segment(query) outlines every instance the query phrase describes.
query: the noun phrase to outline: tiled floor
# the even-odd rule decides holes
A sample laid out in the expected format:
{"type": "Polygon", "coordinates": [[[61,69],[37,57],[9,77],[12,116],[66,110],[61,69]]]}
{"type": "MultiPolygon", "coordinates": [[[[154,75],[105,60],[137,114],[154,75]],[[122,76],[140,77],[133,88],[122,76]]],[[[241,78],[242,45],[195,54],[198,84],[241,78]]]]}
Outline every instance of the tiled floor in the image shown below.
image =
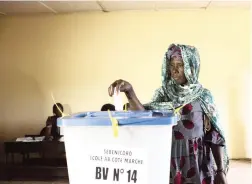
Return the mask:
{"type": "MultiPolygon", "coordinates": [[[[246,161],[231,161],[231,166],[227,178],[228,176],[228,184],[252,184],[252,167],[250,162],[246,161]]],[[[24,181],[6,182],[0,181],[0,184],[68,184],[68,182],[47,182],[29,181],[24,181]]]]}

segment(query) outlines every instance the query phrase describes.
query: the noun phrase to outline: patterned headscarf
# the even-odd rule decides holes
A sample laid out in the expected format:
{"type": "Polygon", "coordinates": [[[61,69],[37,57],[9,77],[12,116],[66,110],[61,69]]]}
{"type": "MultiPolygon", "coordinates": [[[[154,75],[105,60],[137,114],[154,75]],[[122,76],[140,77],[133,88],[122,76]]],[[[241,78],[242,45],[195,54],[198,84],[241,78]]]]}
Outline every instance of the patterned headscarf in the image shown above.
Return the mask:
{"type": "Polygon", "coordinates": [[[175,45],[171,45],[170,49],[169,47],[169,52],[167,52],[167,59],[170,60],[173,58],[180,59],[182,59],[181,51],[179,47],[175,45]]]}
{"type": "MultiPolygon", "coordinates": [[[[162,86],[158,89],[156,91],[151,102],[143,106],[149,110],[173,110],[178,107],[188,104],[198,99],[204,112],[209,119],[213,127],[219,132],[224,140],[224,134],[221,128],[219,120],[219,115],[215,104],[214,99],[211,93],[208,89],[203,88],[198,79],[200,68],[200,59],[199,54],[196,48],[192,46],[177,44],[171,44],[165,54],[162,67],[162,86]],[[187,84],[183,86],[178,84],[171,78],[169,65],[172,57],[178,57],[181,55],[184,65],[184,73],[187,80],[187,84]]],[[[229,160],[227,154],[226,146],[224,147],[225,153],[224,159],[225,169],[228,170],[229,160]]]]}

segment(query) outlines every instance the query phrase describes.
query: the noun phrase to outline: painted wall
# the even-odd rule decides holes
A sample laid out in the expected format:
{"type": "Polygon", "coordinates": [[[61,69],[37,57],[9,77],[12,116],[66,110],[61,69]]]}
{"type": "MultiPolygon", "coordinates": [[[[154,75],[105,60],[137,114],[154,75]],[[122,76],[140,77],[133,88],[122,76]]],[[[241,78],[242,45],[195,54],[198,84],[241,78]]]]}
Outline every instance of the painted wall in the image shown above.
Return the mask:
{"type": "Polygon", "coordinates": [[[249,111],[247,103],[248,92],[250,53],[250,31],[251,17],[250,10],[220,9],[218,10],[173,11],[159,12],[149,11],[141,12],[83,13],[60,15],[55,16],[47,15],[15,17],[6,17],[0,18],[0,60],[1,64],[0,71],[0,131],[2,140],[10,139],[27,134],[38,134],[45,124],[47,116],[51,115],[53,102],[51,98],[52,91],[56,100],[64,104],[67,112],[90,111],[99,110],[104,103],[112,102],[107,93],[108,86],[116,79],[122,78],[131,82],[138,96],[143,103],[148,102],[151,98],[155,89],[161,84],[161,65],[164,53],[171,42],[194,45],[198,48],[201,56],[201,67],[200,80],[203,85],[211,90],[214,95],[221,114],[222,122],[226,132],[229,149],[231,157],[247,157],[247,140],[248,135],[247,128],[249,121],[244,111],[249,111]]]}

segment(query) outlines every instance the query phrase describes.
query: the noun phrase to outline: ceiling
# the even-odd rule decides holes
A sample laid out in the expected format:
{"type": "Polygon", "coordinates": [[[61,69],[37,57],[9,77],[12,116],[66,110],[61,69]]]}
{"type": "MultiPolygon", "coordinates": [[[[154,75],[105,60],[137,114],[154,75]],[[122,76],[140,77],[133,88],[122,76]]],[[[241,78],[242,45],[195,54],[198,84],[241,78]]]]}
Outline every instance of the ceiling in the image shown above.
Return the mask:
{"type": "Polygon", "coordinates": [[[156,11],[174,9],[204,9],[217,8],[230,7],[250,9],[250,0],[244,1],[219,1],[215,0],[211,1],[207,0],[182,0],[165,0],[161,1],[135,0],[129,0],[125,1],[121,0],[102,0],[96,1],[91,1],[14,1],[0,1],[0,15],[10,15],[19,14],[17,15],[25,14],[48,13],[60,14],[61,13],[81,12],[90,11],[99,11],[108,12],[115,11],[138,10],[154,10],[156,11]]]}

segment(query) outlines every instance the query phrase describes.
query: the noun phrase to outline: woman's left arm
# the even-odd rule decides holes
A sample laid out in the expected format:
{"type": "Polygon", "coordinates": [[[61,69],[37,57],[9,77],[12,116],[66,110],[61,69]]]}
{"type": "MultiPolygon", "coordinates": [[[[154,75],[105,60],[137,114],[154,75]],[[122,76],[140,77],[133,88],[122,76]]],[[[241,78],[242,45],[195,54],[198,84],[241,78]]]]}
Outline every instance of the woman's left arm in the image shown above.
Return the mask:
{"type": "Polygon", "coordinates": [[[211,144],[210,146],[214,157],[217,168],[217,173],[218,171],[220,172],[224,172],[224,167],[223,160],[224,154],[224,150],[223,146],[218,145],[214,144],[211,144]]]}
{"type": "Polygon", "coordinates": [[[214,184],[225,184],[229,183],[227,181],[226,174],[223,163],[223,157],[224,155],[223,146],[215,145],[216,144],[211,144],[211,148],[215,161],[217,168],[216,174],[214,180],[214,184]]]}
{"type": "Polygon", "coordinates": [[[206,132],[205,141],[208,142],[213,154],[217,168],[218,171],[224,170],[224,165],[223,161],[224,153],[224,147],[225,143],[224,140],[214,128],[214,127],[211,126],[211,123],[208,117],[206,115],[204,119],[205,126],[208,126],[209,128],[210,129],[206,132]]]}
{"type": "Polygon", "coordinates": [[[215,177],[214,182],[214,184],[227,184],[226,174],[223,161],[224,159],[224,149],[225,141],[216,130],[212,127],[208,118],[206,116],[205,121],[205,126],[208,125],[210,125],[210,129],[206,132],[205,139],[206,142],[209,143],[210,149],[211,147],[212,152],[217,168],[215,177]]]}

